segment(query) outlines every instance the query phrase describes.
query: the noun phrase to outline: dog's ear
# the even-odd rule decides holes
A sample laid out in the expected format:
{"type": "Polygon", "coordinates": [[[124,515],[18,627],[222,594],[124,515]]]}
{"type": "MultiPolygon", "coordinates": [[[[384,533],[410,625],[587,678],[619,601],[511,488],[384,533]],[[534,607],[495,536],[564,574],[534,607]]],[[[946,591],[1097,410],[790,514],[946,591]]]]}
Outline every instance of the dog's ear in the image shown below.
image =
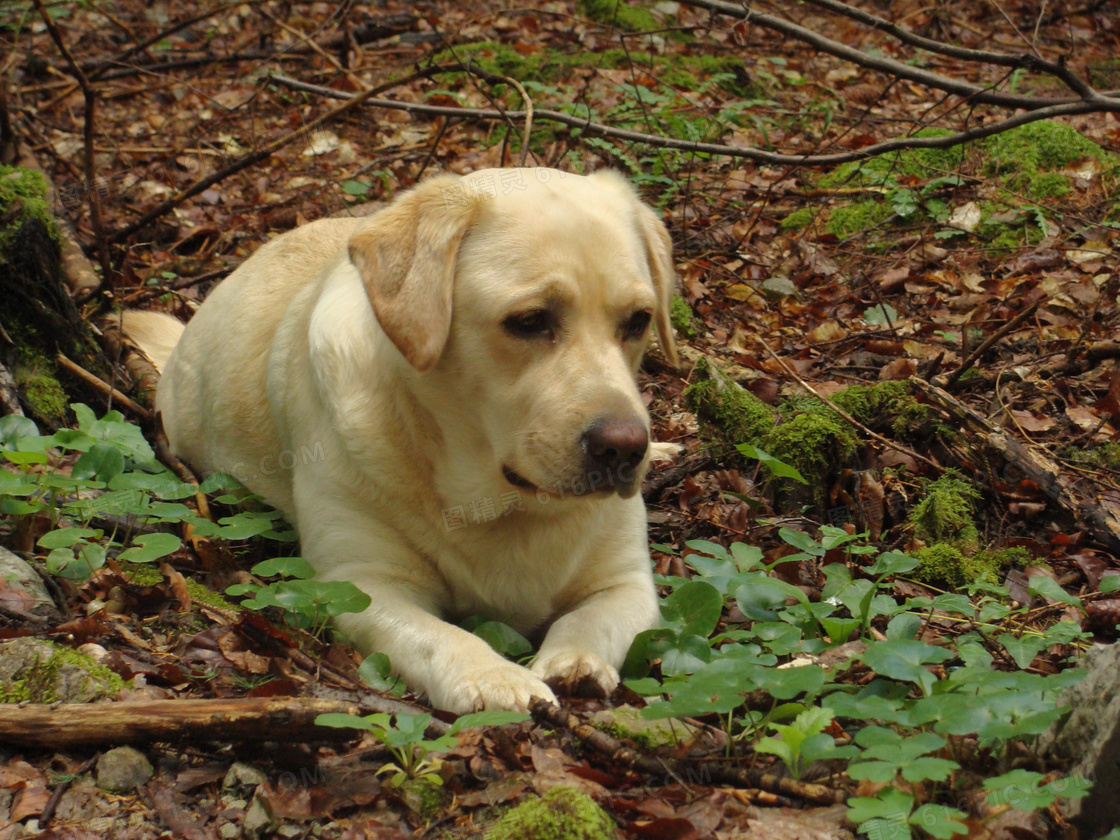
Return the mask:
{"type": "Polygon", "coordinates": [[[674,330],[670,320],[671,301],[676,288],[676,275],[672,253],[672,244],[670,236],[663,222],[651,208],[639,202],[638,221],[643,238],[651,275],[657,296],[657,303],[654,322],[660,345],[668,361],[673,367],[677,367],[679,362],[675,343],[674,330]]]}
{"type": "Polygon", "coordinates": [[[358,228],[349,240],[349,256],[357,269],[379,323],[393,343],[413,367],[420,371],[428,370],[438,361],[449,335],[452,313],[453,284],[460,242],[475,218],[478,204],[457,176],[439,176],[428,180],[406,194],[358,228]]]}

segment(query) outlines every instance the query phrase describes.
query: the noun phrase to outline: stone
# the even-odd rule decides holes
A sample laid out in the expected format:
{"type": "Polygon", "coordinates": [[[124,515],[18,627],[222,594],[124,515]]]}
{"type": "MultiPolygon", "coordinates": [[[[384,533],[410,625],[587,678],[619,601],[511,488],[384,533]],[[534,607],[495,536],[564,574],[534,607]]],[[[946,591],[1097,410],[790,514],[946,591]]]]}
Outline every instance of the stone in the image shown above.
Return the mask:
{"type": "Polygon", "coordinates": [[[235,840],[241,836],[242,832],[239,826],[231,822],[226,822],[221,825],[218,830],[219,836],[225,840],[235,840]]]}
{"type": "Polygon", "coordinates": [[[96,779],[98,787],[107,792],[119,794],[129,794],[152,779],[154,772],[152,765],[145,755],[132,747],[125,746],[109,750],[98,759],[96,767],[96,779]]]}
{"type": "Polygon", "coordinates": [[[19,615],[32,619],[58,619],[58,610],[42,579],[28,563],[7,549],[0,547],[0,604],[7,613],[19,615]]]}
{"type": "Polygon", "coordinates": [[[252,837],[260,837],[274,833],[278,824],[268,807],[260,797],[254,797],[245,813],[243,821],[243,830],[246,835],[252,837]]]}
{"type": "Polygon", "coordinates": [[[258,768],[243,762],[233,762],[223,779],[222,786],[225,789],[242,786],[255,786],[261,784],[267,780],[266,774],[258,768]]]}
{"type": "Polygon", "coordinates": [[[1066,816],[1077,828],[1082,840],[1092,840],[1103,836],[1120,823],[1120,797],[1115,796],[1120,787],[1120,765],[1115,758],[1120,752],[1120,645],[1093,645],[1082,663],[1089,673],[1082,681],[1066,690],[1061,703],[1070,705],[1071,711],[1068,717],[1058,722],[1038,739],[1037,748],[1041,754],[1065,767],[1067,777],[1080,777],[1093,780],[1092,791],[1084,798],[1062,800],[1066,816]]]}
{"type": "Polygon", "coordinates": [[[116,698],[124,683],[118,675],[89,657],[63,645],[58,645],[45,640],[26,637],[0,642],[0,702],[67,703],[81,703],[116,698]]]}

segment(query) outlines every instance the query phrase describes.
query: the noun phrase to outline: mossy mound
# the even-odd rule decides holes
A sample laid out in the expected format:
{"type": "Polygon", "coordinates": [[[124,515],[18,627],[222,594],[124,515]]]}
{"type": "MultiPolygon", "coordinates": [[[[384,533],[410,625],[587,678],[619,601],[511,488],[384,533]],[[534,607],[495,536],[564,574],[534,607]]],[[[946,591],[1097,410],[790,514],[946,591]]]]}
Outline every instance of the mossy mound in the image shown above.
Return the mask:
{"type": "Polygon", "coordinates": [[[817,505],[823,504],[830,475],[835,475],[853,454],[858,443],[853,426],[821,402],[817,408],[797,413],[774,427],[760,442],[760,448],[772,456],[796,468],[808,483],[809,494],[817,505]]]}
{"type": "Polygon", "coordinates": [[[775,425],[776,415],[772,408],[741,387],[720,370],[705,359],[700,359],[692,373],[693,382],[685,390],[683,395],[686,404],[706,426],[707,436],[732,446],[742,443],[755,443],[767,434],[775,425]]]}
{"type": "Polygon", "coordinates": [[[975,488],[953,471],[948,471],[926,487],[926,495],[913,509],[909,518],[915,529],[915,537],[929,544],[946,543],[969,557],[978,551],[979,533],[974,522],[975,504],[981,496],[975,488]]]}
{"type": "Polygon", "coordinates": [[[1019,547],[980,551],[972,555],[966,554],[954,545],[947,543],[937,543],[918,550],[914,555],[919,564],[912,573],[915,579],[933,585],[950,589],[956,589],[978,582],[999,583],[1002,570],[1014,567],[1023,568],[1038,562],[1026,549],[1019,547]]]}
{"type": "Polygon", "coordinates": [[[679,295],[673,297],[670,306],[670,319],[673,326],[683,338],[695,338],[697,334],[696,317],[685,299],[679,295]]]}
{"type": "MultiPolygon", "coordinates": [[[[1042,208],[1059,208],[1070,201],[1074,186],[1069,170],[1087,160],[1095,161],[1095,186],[1076,202],[1079,216],[1096,211],[1102,221],[1120,218],[1120,203],[1115,198],[1120,158],[1061,122],[1039,121],[966,145],[942,149],[908,149],[845,164],[818,180],[818,185],[826,189],[864,188],[876,195],[833,203],[822,230],[842,240],[900,223],[943,227],[936,236],[945,240],[970,233],[995,254],[1039,243],[1052,231],[1052,215],[1042,208]],[[953,212],[972,200],[980,214],[964,231],[953,218],[953,212]],[[968,179],[981,179],[980,187],[965,195],[968,179]]],[[[817,220],[802,208],[781,221],[785,229],[801,229],[817,220]]],[[[915,135],[921,137],[947,136],[951,131],[929,128],[915,135]]],[[[870,238],[868,248],[889,247],[887,237],[870,238]]]]}
{"type": "Polygon", "coordinates": [[[651,31],[664,28],[666,24],[641,3],[629,3],[622,0],[578,0],[577,5],[579,12],[597,23],[636,32],[651,31]]]}
{"type": "Polygon", "coordinates": [[[572,788],[556,786],[540,797],[523,802],[506,813],[486,833],[484,840],[614,840],[616,829],[614,821],[592,798],[572,788]]]}
{"type": "Polygon", "coordinates": [[[0,644],[0,702],[8,703],[29,702],[35,703],[82,702],[115,698],[125,684],[119,675],[85,655],[70,648],[40,639],[18,638],[0,644]]]}
{"type": "Polygon", "coordinates": [[[1115,471],[1120,471],[1120,443],[1112,441],[1106,441],[1091,449],[1071,448],[1065,451],[1064,456],[1074,463],[1083,465],[1091,468],[1115,471]]]}
{"type": "Polygon", "coordinates": [[[850,387],[831,396],[832,402],[859,422],[876,432],[888,432],[903,441],[927,440],[934,434],[942,435],[948,431],[938,423],[936,413],[927,405],[918,401],[913,395],[908,383],[901,381],[887,381],[871,385],[850,387]]]}
{"type": "MultiPolygon", "coordinates": [[[[998,178],[1010,189],[1037,201],[1059,197],[1071,190],[1070,179],[1059,171],[1079,161],[1090,158],[1098,160],[1106,170],[1114,170],[1120,163],[1120,157],[1106,151],[1068,125],[1040,120],[988,138],[983,143],[985,155],[985,170],[990,176],[998,178]]],[[[1114,182],[1115,174],[1104,176],[1114,182]]]]}

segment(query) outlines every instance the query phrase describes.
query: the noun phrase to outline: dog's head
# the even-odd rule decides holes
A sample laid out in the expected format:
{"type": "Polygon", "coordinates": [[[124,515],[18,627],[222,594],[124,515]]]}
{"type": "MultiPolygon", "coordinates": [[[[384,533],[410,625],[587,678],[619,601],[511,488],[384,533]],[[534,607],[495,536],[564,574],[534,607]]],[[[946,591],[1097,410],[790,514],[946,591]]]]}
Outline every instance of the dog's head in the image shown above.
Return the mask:
{"type": "Polygon", "coordinates": [[[653,329],[669,361],[677,361],[668,311],[675,278],[667,229],[622,177],[606,171],[583,177],[548,169],[485,170],[466,177],[442,176],[424,182],[359,228],[350,241],[350,253],[381,327],[433,398],[446,402],[438,414],[471,429],[451,432],[485,449],[496,480],[561,497],[613,490],[627,497],[636,492],[648,461],[649,421],[634,379],[653,329]]]}

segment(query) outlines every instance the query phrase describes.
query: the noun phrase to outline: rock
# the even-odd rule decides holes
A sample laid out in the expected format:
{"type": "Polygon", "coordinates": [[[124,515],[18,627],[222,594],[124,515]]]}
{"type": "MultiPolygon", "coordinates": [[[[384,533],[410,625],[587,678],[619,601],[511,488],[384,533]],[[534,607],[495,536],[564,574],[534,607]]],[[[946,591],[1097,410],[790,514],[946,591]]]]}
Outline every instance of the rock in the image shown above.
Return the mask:
{"type": "Polygon", "coordinates": [[[41,619],[57,619],[58,615],[57,607],[40,577],[28,563],[7,549],[0,547],[0,606],[9,614],[21,615],[32,620],[41,619]]]}
{"type": "Polygon", "coordinates": [[[27,637],[14,639],[0,643],[0,702],[17,702],[52,703],[56,702],[81,703],[115,698],[123,686],[121,678],[109,669],[73,649],[46,641],[27,637]]]}
{"type": "Polygon", "coordinates": [[[246,836],[255,837],[266,836],[276,831],[277,822],[265,802],[259,797],[255,796],[246,811],[243,821],[243,830],[246,836]]]}
{"type": "Polygon", "coordinates": [[[126,794],[131,793],[152,779],[154,772],[152,765],[144,754],[134,748],[125,746],[112,749],[105,753],[98,759],[96,767],[96,778],[98,787],[109,793],[126,794]]]}
{"type": "Polygon", "coordinates": [[[222,787],[226,789],[241,786],[255,786],[261,784],[267,780],[266,774],[258,768],[243,762],[236,762],[231,765],[222,782],[222,787]]]}
{"type": "Polygon", "coordinates": [[[221,825],[218,830],[219,836],[225,840],[235,840],[240,837],[242,833],[240,828],[234,823],[230,822],[226,822],[221,825]]]}
{"type": "Polygon", "coordinates": [[[1120,645],[1095,645],[1084,659],[1083,665],[1088,671],[1086,678],[1063,693],[1062,703],[1070,705],[1071,713],[1065,720],[1058,722],[1038,739],[1037,747],[1041,754],[1066,766],[1066,775],[1092,779],[1094,785],[1087,798],[1063,800],[1066,816],[1077,828],[1083,840],[1101,837],[1120,824],[1120,798],[1115,794],[1120,788],[1120,765],[1115,758],[1120,752],[1120,645]]]}

